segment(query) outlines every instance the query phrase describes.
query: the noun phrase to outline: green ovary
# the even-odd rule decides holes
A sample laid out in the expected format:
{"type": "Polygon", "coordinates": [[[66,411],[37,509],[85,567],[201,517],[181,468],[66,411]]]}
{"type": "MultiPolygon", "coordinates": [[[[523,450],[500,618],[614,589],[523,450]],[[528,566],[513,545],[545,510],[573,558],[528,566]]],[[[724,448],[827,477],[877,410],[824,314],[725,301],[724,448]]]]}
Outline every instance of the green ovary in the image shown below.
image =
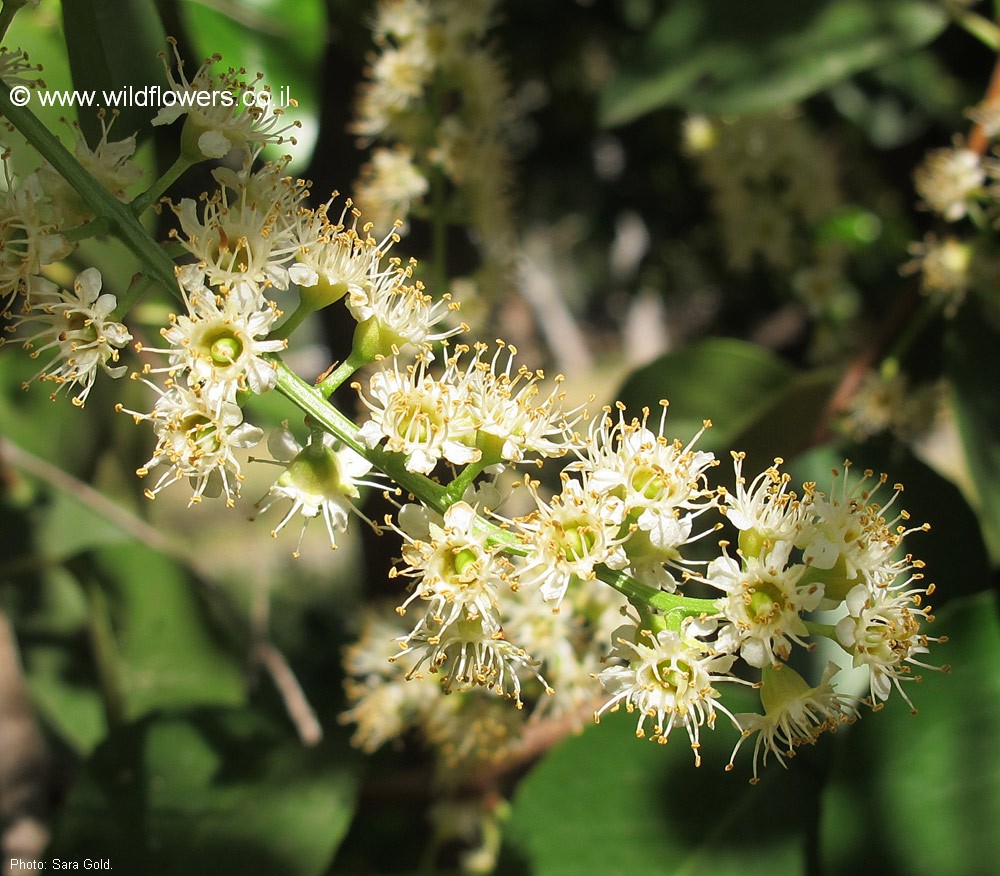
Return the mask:
{"type": "Polygon", "coordinates": [[[749,614],[759,622],[765,622],[779,613],[786,605],[784,595],[776,586],[768,582],[760,582],[750,592],[750,597],[748,607],[749,614]]]}
{"type": "Polygon", "coordinates": [[[655,500],[661,498],[668,486],[664,481],[663,474],[648,466],[643,466],[634,471],[630,479],[630,486],[634,492],[649,500],[655,500]]]}
{"type": "Polygon", "coordinates": [[[477,561],[477,555],[473,550],[466,548],[454,553],[452,562],[453,568],[456,574],[461,575],[472,565],[477,561]]]}
{"type": "Polygon", "coordinates": [[[316,496],[339,496],[348,493],[342,481],[340,469],[336,454],[322,443],[309,445],[292,460],[281,479],[306,494],[316,496]]]}
{"type": "Polygon", "coordinates": [[[689,687],[692,676],[691,666],[683,660],[674,661],[667,659],[656,664],[656,675],[663,686],[672,688],[676,691],[681,691],[689,687]]]}
{"type": "Polygon", "coordinates": [[[197,414],[185,418],[180,425],[180,429],[188,438],[190,443],[214,453],[220,448],[221,444],[216,424],[210,419],[203,415],[197,414]]]}
{"type": "Polygon", "coordinates": [[[597,542],[597,536],[592,527],[586,523],[580,523],[565,527],[563,533],[563,556],[570,560],[588,555],[594,548],[597,542]]]}
{"type": "Polygon", "coordinates": [[[205,345],[209,357],[214,365],[221,366],[229,365],[238,360],[244,349],[244,345],[241,339],[231,329],[225,328],[211,334],[205,338],[205,345]]]}

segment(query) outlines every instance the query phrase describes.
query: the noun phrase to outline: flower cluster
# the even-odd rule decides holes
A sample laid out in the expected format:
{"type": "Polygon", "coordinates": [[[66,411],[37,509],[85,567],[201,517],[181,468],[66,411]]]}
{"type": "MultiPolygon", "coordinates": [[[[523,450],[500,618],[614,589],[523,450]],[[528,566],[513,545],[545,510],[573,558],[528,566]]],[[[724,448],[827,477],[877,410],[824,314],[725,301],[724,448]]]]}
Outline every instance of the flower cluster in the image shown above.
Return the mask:
{"type": "Polygon", "coordinates": [[[987,308],[995,313],[997,260],[982,230],[995,225],[998,219],[997,199],[1000,194],[1000,147],[997,142],[1000,135],[1000,101],[990,99],[966,110],[976,126],[968,141],[956,137],[952,146],[930,150],[914,172],[914,183],[922,207],[933,214],[937,222],[949,224],[948,235],[928,231],[922,241],[910,243],[909,250],[913,258],[901,267],[901,273],[918,275],[921,291],[949,318],[954,317],[969,294],[976,294],[987,308]]]}
{"type": "Polygon", "coordinates": [[[571,430],[583,412],[565,407],[565,395],[557,385],[547,391],[542,390],[543,373],[515,366],[516,349],[500,342],[491,358],[488,345],[477,344],[468,362],[462,360],[471,350],[461,345],[447,361],[440,377],[430,374],[431,353],[425,349],[412,364],[402,365],[398,356],[370,376],[367,394],[361,395],[370,415],[358,434],[370,449],[383,442],[389,451],[404,454],[408,471],[430,474],[442,458],[453,465],[519,463],[529,454],[539,457],[560,457],[580,442],[571,430]]]}
{"type": "MultiPolygon", "coordinates": [[[[399,615],[420,609],[415,626],[395,636],[406,672],[369,674],[348,684],[360,743],[373,748],[385,741],[371,726],[372,715],[404,679],[437,675],[443,690],[476,697],[489,690],[522,702],[526,694],[545,710],[544,690],[559,692],[565,665],[581,666],[581,650],[527,635],[517,605],[532,604],[555,619],[568,618],[610,638],[609,665],[593,674],[609,695],[597,716],[622,707],[638,713],[637,734],[664,743],[678,726],[687,734],[698,762],[702,728],[713,728],[720,711],[740,735],[733,754],[755,733],[753,779],[772,751],[782,763],[801,744],[858,717],[859,698],[835,687],[833,665],[813,687],[788,665],[796,653],[809,654],[820,637],[832,640],[846,653],[845,663],[869,670],[868,706],[878,708],[895,688],[909,704],[905,689],[933,639],[922,630],[931,615],[922,598],[934,590],[921,585],[923,563],[900,551],[905,537],[926,527],[907,527],[907,512],[895,509],[902,487],[888,488],[885,476],[851,477],[849,464],[835,472],[828,492],[809,482],[793,492],[779,461],[750,480],[743,475],[744,455],[734,454],[735,491],[710,488],[707,475],[718,462],[713,454],[665,436],[665,415],[653,429],[648,411],[631,420],[619,406],[593,422],[586,442],[567,434],[564,451],[572,453],[553,495],[529,479],[524,480],[535,509],[513,519],[498,515],[496,488],[471,490],[441,515],[425,507],[404,506],[394,527],[406,541],[397,575],[410,585],[399,615]],[[615,631],[585,607],[599,577],[644,607],[615,631]],[[725,525],[701,522],[712,510],[721,514],[737,532],[736,546],[724,540],[714,560],[694,559],[688,546],[725,525]],[[747,684],[756,672],[763,713],[735,713],[724,704],[725,685],[747,684]],[[699,587],[719,594],[709,598],[687,596],[699,587]],[[817,614],[832,611],[841,616],[832,624],[817,614]]],[[[441,377],[430,378],[426,358],[404,374],[397,364],[371,378],[377,387],[391,374],[399,384],[380,406],[367,401],[373,417],[361,430],[404,459],[409,470],[432,471],[440,458],[458,465],[473,465],[477,446],[500,446],[499,441],[474,442],[475,429],[461,419],[469,402],[449,398],[471,372],[448,358],[441,377]]],[[[585,704],[595,690],[576,674],[574,702],[585,704]]],[[[511,416],[506,428],[514,435],[518,418],[511,416]]],[[[594,659],[592,635],[585,653],[594,659]]]]}
{"type": "Polygon", "coordinates": [[[485,265],[479,273],[481,285],[509,267],[515,229],[510,206],[510,154],[517,130],[518,110],[510,95],[505,73],[486,40],[495,20],[496,0],[380,0],[373,23],[376,51],[370,56],[352,127],[362,146],[375,144],[355,189],[359,203],[378,228],[385,228],[398,216],[421,215],[435,188],[435,212],[445,212],[440,196],[447,188],[447,212],[470,228],[485,265]]]}

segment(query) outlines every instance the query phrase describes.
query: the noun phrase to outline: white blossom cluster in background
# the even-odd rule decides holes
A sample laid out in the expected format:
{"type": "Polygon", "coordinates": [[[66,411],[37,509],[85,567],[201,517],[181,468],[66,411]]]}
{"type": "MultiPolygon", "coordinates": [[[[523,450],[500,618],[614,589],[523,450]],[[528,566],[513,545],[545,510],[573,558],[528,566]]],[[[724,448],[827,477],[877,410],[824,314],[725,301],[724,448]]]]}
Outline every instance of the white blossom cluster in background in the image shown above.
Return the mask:
{"type": "MultiPolygon", "coordinates": [[[[285,176],[283,162],[253,163],[265,143],[280,141],[286,130],[277,116],[238,105],[230,111],[190,114],[185,122],[188,162],[238,151],[243,164],[215,171],[216,191],[170,205],[178,224],[172,236],[188,256],[176,270],[178,308],[154,345],[134,345],[142,363],[133,376],[152,390],[150,409],[125,411],[154,431],[155,449],[137,473],[154,478],[147,496],[188,481],[192,503],[215,495],[234,505],[241,491],[243,452],[265,438],[244,416],[245,399],[277,386],[287,338],[304,316],[327,306],[345,307],[356,325],[352,350],[309,396],[324,407],[304,443],[282,428],[266,442],[281,471],[260,511],[288,501],[275,535],[294,517],[323,518],[332,547],[354,513],[363,487],[401,486],[413,498],[385,523],[403,542],[394,577],[402,584],[397,613],[371,618],[347,656],[349,712],[358,744],[370,751],[416,726],[450,763],[476,763],[514,750],[524,726],[506,700],[539,714],[577,720],[583,710],[636,712],[636,734],[665,743],[676,728],[688,737],[698,763],[701,735],[722,714],[737,732],[736,752],[755,734],[753,770],[857,716],[861,700],[837,689],[835,666],[810,684],[788,664],[822,638],[838,643],[850,665],[868,669],[867,706],[876,707],[915,678],[931,642],[920,561],[903,552],[903,539],[914,531],[885,477],[837,471],[828,487],[806,484],[794,492],[779,464],[747,477],[742,454],[734,453],[735,492],[711,485],[716,456],[669,435],[665,404],[658,416],[608,406],[594,416],[568,403],[560,381],[518,362],[516,349],[504,343],[448,342],[466,327],[446,324],[455,306],[446,295],[433,299],[416,277],[417,265],[390,254],[399,240],[395,228],[378,240],[353,205],[308,207],[308,183],[285,176]],[[356,424],[322,400],[363,366],[367,369],[356,384],[363,418],[356,424]],[[738,714],[724,703],[729,684],[759,688],[761,711],[738,714]],[[738,541],[721,543],[713,559],[695,559],[692,544],[714,538],[727,519],[738,541]],[[529,509],[505,514],[512,474],[529,509]],[[522,470],[534,465],[558,468],[543,484],[522,470]],[[297,287],[300,306],[284,316],[279,299],[297,287]]],[[[68,291],[43,277],[44,269],[73,251],[67,233],[88,211],[49,167],[18,182],[4,165],[7,185],[0,208],[0,299],[11,312],[10,327],[32,354],[48,358],[38,375],[86,402],[98,373],[121,376],[120,356],[132,337],[96,269],[83,270],[68,291]]],[[[362,100],[364,133],[371,137],[394,125],[440,54],[472,76],[478,67],[459,48],[482,38],[487,4],[449,4],[447,17],[418,0],[385,4],[378,25],[381,73],[362,100]]],[[[120,200],[135,180],[134,138],[111,142],[107,125],[95,151],[76,138],[79,162],[120,200]]],[[[252,89],[238,71],[213,74],[214,58],[188,79],[180,64],[167,78],[178,91],[252,89]]],[[[491,95],[487,82],[468,93],[491,95]]]]}
{"type": "Polygon", "coordinates": [[[372,27],[375,42],[351,127],[361,147],[371,149],[354,191],[357,202],[376,229],[387,230],[398,217],[426,218],[433,222],[444,221],[467,229],[483,262],[474,280],[481,293],[501,292],[511,268],[515,229],[511,200],[512,182],[511,155],[521,127],[520,102],[511,95],[507,76],[490,43],[490,33],[499,17],[496,0],[381,0],[376,5],[372,27]]]}

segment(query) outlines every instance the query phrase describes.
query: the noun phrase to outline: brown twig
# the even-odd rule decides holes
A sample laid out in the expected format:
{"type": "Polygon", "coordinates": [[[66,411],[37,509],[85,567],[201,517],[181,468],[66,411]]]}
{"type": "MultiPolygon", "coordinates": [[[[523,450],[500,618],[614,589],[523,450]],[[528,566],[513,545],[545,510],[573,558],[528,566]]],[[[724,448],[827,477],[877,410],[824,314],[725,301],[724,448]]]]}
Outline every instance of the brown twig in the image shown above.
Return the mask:
{"type": "Polygon", "coordinates": [[[255,660],[263,666],[271,678],[284,704],[290,719],[293,723],[303,746],[314,746],[323,739],[323,731],[315,713],[296,677],[283,654],[270,641],[261,641],[255,646],[252,653],[255,660]]]}
{"type": "MultiPolygon", "coordinates": [[[[966,148],[980,155],[984,154],[990,141],[982,124],[977,122],[973,126],[969,134],[966,148]]],[[[1000,100],[1000,56],[998,56],[993,69],[990,81],[983,102],[988,103],[1000,100]]]]}

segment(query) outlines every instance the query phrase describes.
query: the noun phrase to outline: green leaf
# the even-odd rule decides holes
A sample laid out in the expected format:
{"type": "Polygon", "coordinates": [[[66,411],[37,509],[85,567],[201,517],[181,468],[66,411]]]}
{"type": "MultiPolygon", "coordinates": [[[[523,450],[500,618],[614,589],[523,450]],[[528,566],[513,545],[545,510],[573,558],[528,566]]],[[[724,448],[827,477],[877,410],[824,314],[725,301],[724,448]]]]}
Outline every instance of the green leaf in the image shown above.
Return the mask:
{"type": "Polygon", "coordinates": [[[766,876],[805,873],[805,835],[814,819],[818,792],[812,771],[796,768],[786,772],[772,764],[756,787],[748,784],[742,767],[734,774],[722,771],[737,735],[722,715],[716,731],[702,731],[704,765],[696,770],[683,726],[676,727],[667,746],[634,738],[635,717],[620,713],[558,746],[526,779],[515,796],[509,832],[510,842],[499,872],[526,872],[536,876],[577,876],[582,873],[622,876],[651,872],[668,876],[708,874],[715,876],[766,876]]]}
{"type": "MultiPolygon", "coordinates": [[[[163,66],[156,54],[167,48],[166,37],[154,0],[73,0],[62,5],[63,25],[74,87],[78,90],[91,90],[97,93],[93,109],[79,112],[79,123],[90,145],[94,146],[102,135],[96,111],[102,107],[111,111],[101,92],[116,92],[128,86],[141,88],[147,85],[165,83],[163,66]]],[[[121,114],[115,127],[115,140],[137,133],[142,137],[148,130],[148,123],[158,110],[157,106],[123,105],[116,107],[121,114]]]]}
{"type": "Polygon", "coordinates": [[[924,0],[768,0],[756,3],[737,3],[730,0],[680,0],[671,5],[626,61],[603,95],[599,118],[607,126],[620,125],[666,105],[719,114],[746,114],[784,106],[811,95],[862,70],[882,64],[933,40],[949,22],[941,4],[924,0]]]}
{"type": "Polygon", "coordinates": [[[829,491],[832,468],[840,469],[845,459],[852,460],[854,477],[859,480],[865,468],[888,475],[888,483],[874,500],[884,505],[892,495],[890,487],[901,482],[905,490],[890,511],[893,515],[901,509],[909,511],[911,527],[929,523],[930,531],[915,533],[907,539],[906,550],[926,563],[926,580],[938,585],[932,601],[935,606],[957,597],[979,592],[989,587],[990,575],[989,559],[972,510],[956,486],[915,457],[902,445],[885,446],[870,442],[864,445],[836,444],[825,445],[795,459],[786,468],[792,475],[796,486],[805,481],[815,481],[820,490],[829,491]]]}
{"type": "Polygon", "coordinates": [[[154,709],[201,704],[240,705],[246,700],[241,660],[220,642],[221,636],[209,613],[209,608],[199,596],[195,579],[170,559],[138,544],[130,544],[99,550],[94,558],[109,601],[128,716],[136,718],[154,709]]]}
{"type": "Polygon", "coordinates": [[[665,355],[632,374],[618,393],[635,416],[644,405],[655,411],[659,398],[670,400],[666,434],[687,442],[709,418],[713,425],[699,441],[699,447],[725,456],[731,449],[748,452],[748,468],[759,464],[768,465],[776,455],[788,458],[809,445],[816,420],[834,385],[834,376],[825,372],[800,372],[766,349],[743,341],[719,338],[707,340],[665,355]]]}
{"type": "Polygon", "coordinates": [[[950,636],[947,645],[933,645],[929,663],[950,662],[951,674],[924,671],[922,683],[906,687],[920,711],[915,717],[895,693],[881,713],[865,716],[843,737],[832,780],[822,805],[821,846],[824,873],[876,872],[885,876],[963,876],[994,873],[1000,840],[1000,634],[995,595],[985,594],[953,604],[941,613],[932,633],[950,636]]]}
{"type": "Polygon", "coordinates": [[[153,715],[117,730],[95,751],[75,783],[56,826],[47,857],[81,861],[87,858],[109,858],[114,872],[169,876],[187,872],[225,876],[258,873],[270,876],[309,876],[323,873],[348,826],[353,812],[355,786],[352,765],[355,759],[345,741],[330,741],[315,749],[306,749],[263,716],[242,710],[210,709],[153,715]]]}
{"type": "Polygon", "coordinates": [[[952,383],[955,412],[967,463],[972,477],[971,487],[975,495],[983,529],[994,563],[1000,563],[1000,396],[997,391],[1000,384],[1000,334],[977,301],[970,301],[961,310],[951,325],[946,340],[946,371],[952,383]]]}
{"type": "Polygon", "coordinates": [[[222,55],[222,67],[246,68],[250,75],[263,74],[262,84],[270,87],[275,100],[279,99],[282,90],[298,103],[297,107],[282,107],[286,119],[302,121],[303,127],[294,134],[298,145],[285,144],[265,150],[265,157],[274,158],[287,154],[293,157],[292,168],[307,164],[315,141],[321,97],[320,84],[321,62],[327,39],[326,15],[323,0],[237,0],[215,7],[193,0],[185,0],[179,7],[193,45],[205,58],[216,52],[222,55]]]}

